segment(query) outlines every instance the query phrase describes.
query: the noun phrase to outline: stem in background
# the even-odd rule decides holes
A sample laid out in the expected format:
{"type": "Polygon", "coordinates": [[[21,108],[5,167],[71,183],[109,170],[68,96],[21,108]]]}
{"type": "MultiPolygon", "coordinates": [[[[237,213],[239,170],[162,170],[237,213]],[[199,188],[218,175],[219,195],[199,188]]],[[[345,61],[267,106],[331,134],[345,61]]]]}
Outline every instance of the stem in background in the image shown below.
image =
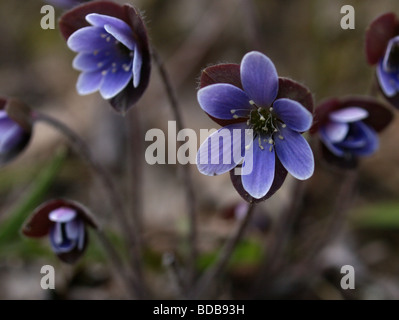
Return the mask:
{"type": "Polygon", "coordinates": [[[232,236],[226,243],[220,253],[217,260],[213,266],[197,281],[197,285],[194,289],[191,298],[196,299],[202,298],[206,294],[212,283],[223,271],[226,267],[237,245],[240,241],[249,222],[252,218],[255,206],[256,204],[250,203],[246,214],[244,218],[235,232],[232,236]]]}
{"type": "Polygon", "coordinates": [[[293,198],[290,204],[282,214],[277,222],[274,230],[264,252],[262,262],[259,269],[261,272],[253,285],[252,294],[256,296],[261,289],[266,287],[268,280],[273,276],[274,272],[280,268],[284,250],[289,242],[292,232],[293,227],[297,218],[302,202],[306,184],[304,182],[295,179],[292,194],[293,194],[293,198]]]}
{"type": "Polygon", "coordinates": [[[143,217],[142,189],[143,177],[143,165],[141,156],[136,156],[142,154],[143,144],[141,138],[141,124],[139,110],[137,109],[135,113],[127,113],[127,139],[128,167],[128,175],[127,188],[128,192],[127,197],[129,204],[129,212],[132,219],[134,233],[136,233],[136,239],[138,242],[138,246],[140,254],[143,247],[142,235],[143,217]]]}
{"type": "MultiPolygon", "coordinates": [[[[196,203],[192,178],[189,165],[183,165],[183,182],[185,187],[189,221],[189,234],[190,254],[188,276],[188,284],[192,284],[196,277],[197,246],[196,203]]],[[[175,91],[172,86],[167,72],[158,54],[153,47],[152,55],[161,77],[168,97],[173,114],[176,120],[177,130],[179,131],[184,129],[183,121],[175,91]]]]}
{"type": "Polygon", "coordinates": [[[144,298],[146,293],[144,289],[140,272],[140,258],[137,246],[136,234],[130,230],[127,215],[121,198],[114,183],[112,178],[107,170],[93,157],[87,144],[73,131],[67,126],[58,120],[48,115],[34,111],[33,111],[31,116],[34,121],[41,121],[51,126],[68,138],[68,139],[72,146],[79,155],[94,172],[101,182],[110,200],[112,207],[120,225],[122,231],[127,239],[132,258],[135,262],[136,275],[131,276],[135,278],[133,281],[136,291],[136,295],[140,298],[144,298]]]}

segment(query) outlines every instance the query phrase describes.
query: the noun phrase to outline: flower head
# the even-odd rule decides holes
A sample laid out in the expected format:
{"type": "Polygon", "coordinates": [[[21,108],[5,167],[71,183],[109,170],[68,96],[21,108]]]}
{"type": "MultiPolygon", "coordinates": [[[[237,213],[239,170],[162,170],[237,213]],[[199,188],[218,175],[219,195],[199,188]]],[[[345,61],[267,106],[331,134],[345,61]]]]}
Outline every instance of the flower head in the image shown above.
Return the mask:
{"type": "Polygon", "coordinates": [[[318,133],[322,144],[322,149],[325,159],[332,163],[344,168],[353,168],[357,163],[359,157],[372,155],[378,149],[379,143],[377,132],[385,128],[392,119],[392,113],[380,103],[372,98],[364,97],[348,97],[341,99],[329,99],[323,102],[316,108],[315,117],[315,123],[311,129],[311,133],[318,133]]]}
{"type": "Polygon", "coordinates": [[[86,229],[86,225],[90,226],[97,229],[97,224],[86,208],[75,202],[68,200],[58,200],[48,201],[35,210],[31,217],[25,225],[22,231],[25,236],[37,238],[38,237],[49,236],[51,247],[54,253],[63,261],[67,263],[73,263],[77,261],[85,251],[88,240],[88,234],[86,229]]]}
{"type": "Polygon", "coordinates": [[[307,142],[301,134],[309,129],[312,123],[312,112],[313,102],[309,91],[291,80],[278,78],[275,67],[269,58],[260,52],[250,52],[243,57],[240,65],[220,65],[208,68],[203,71],[201,79],[201,88],[198,92],[198,100],[202,109],[213,119],[224,127],[213,134],[201,145],[197,157],[197,165],[200,172],[207,175],[217,175],[230,171],[243,161],[243,169],[248,166],[252,168],[237,178],[231,174],[233,183],[239,193],[248,201],[262,200],[270,196],[280,188],[288,172],[296,178],[302,180],[307,179],[313,174],[314,168],[313,154],[307,142]],[[225,152],[230,152],[232,157],[227,162],[222,160],[225,152]],[[227,132],[231,134],[232,139],[228,140],[218,138],[227,132]],[[247,133],[252,133],[250,141],[246,138],[247,133]]]}
{"type": "Polygon", "coordinates": [[[118,111],[123,113],[139,99],[148,85],[150,70],[150,59],[147,33],[143,21],[135,9],[129,5],[122,6],[106,1],[97,1],[82,5],[68,12],[61,17],[60,27],[70,49],[78,53],[73,62],[73,67],[81,72],[77,84],[77,90],[79,94],[84,95],[99,91],[103,98],[110,101],[111,105],[118,111]]]}
{"type": "Polygon", "coordinates": [[[5,164],[12,160],[23,151],[28,144],[29,143],[32,131],[32,125],[30,120],[30,110],[27,106],[16,100],[12,99],[0,98],[0,166],[5,164]]]}
{"type": "Polygon", "coordinates": [[[383,94],[394,106],[399,107],[399,21],[396,15],[392,13],[386,13],[374,20],[370,25],[366,33],[366,54],[367,60],[370,65],[376,65],[376,75],[379,88],[383,94]]]}

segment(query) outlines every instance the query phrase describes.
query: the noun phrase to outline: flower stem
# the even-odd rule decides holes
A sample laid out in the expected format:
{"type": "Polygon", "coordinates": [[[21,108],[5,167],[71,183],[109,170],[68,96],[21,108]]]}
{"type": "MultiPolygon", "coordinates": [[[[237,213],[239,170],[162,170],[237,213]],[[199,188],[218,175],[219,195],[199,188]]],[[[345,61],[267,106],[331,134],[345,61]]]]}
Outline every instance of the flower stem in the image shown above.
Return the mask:
{"type": "Polygon", "coordinates": [[[93,171],[101,182],[108,196],[115,214],[118,219],[121,229],[127,239],[132,258],[135,262],[136,272],[134,284],[135,282],[136,295],[140,298],[144,298],[146,293],[142,283],[139,266],[140,256],[137,247],[137,243],[136,234],[130,230],[127,215],[123,203],[112,178],[108,171],[93,157],[87,144],[73,131],[67,126],[58,120],[48,115],[35,111],[33,111],[31,116],[34,121],[41,121],[51,126],[67,137],[72,146],[79,155],[93,171]]]}
{"type": "MultiPolygon", "coordinates": [[[[196,206],[196,202],[193,184],[189,165],[183,165],[183,182],[185,186],[187,206],[188,207],[189,227],[189,232],[188,239],[190,247],[190,254],[188,276],[187,274],[188,284],[193,284],[196,277],[197,246],[196,206]]],[[[166,91],[173,114],[176,120],[177,130],[179,131],[184,129],[183,121],[180,110],[178,101],[167,72],[158,54],[153,47],[152,54],[153,58],[157,67],[166,91]]]]}
{"type": "Polygon", "coordinates": [[[192,296],[189,298],[198,299],[202,298],[209,290],[212,283],[223,271],[226,267],[237,245],[240,241],[243,236],[248,224],[252,217],[254,212],[255,204],[251,203],[248,208],[247,212],[244,218],[234,233],[231,237],[225,244],[218,257],[214,265],[197,281],[197,285],[192,291],[192,296]]]}

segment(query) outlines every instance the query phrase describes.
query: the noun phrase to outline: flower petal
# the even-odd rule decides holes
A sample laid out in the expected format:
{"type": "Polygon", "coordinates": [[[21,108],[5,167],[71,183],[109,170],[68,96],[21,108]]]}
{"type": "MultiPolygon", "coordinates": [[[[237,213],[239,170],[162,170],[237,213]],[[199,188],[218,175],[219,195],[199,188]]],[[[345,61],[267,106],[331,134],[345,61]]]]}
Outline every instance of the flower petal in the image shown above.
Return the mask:
{"type": "Polygon", "coordinates": [[[66,235],[68,239],[74,240],[78,239],[79,234],[79,230],[80,224],[84,223],[79,219],[73,219],[65,224],[65,229],[66,235]]]}
{"type": "Polygon", "coordinates": [[[347,135],[349,131],[349,124],[345,123],[335,122],[331,121],[321,128],[321,129],[326,138],[332,143],[335,143],[343,141],[347,135]]]}
{"type": "Polygon", "coordinates": [[[393,97],[397,92],[397,84],[395,78],[395,76],[391,74],[384,71],[382,66],[382,62],[381,62],[377,65],[376,72],[378,81],[381,88],[384,94],[388,97],[393,97]]]}
{"type": "Polygon", "coordinates": [[[101,84],[100,91],[101,94],[104,99],[109,99],[115,96],[123,90],[128,84],[132,77],[132,73],[129,67],[125,69],[122,65],[116,65],[107,71],[101,84]]]}
{"type": "Polygon", "coordinates": [[[335,155],[339,157],[343,157],[345,155],[345,151],[341,148],[335,145],[327,135],[325,130],[325,126],[320,129],[320,139],[329,151],[335,155]]]}
{"type": "Polygon", "coordinates": [[[230,84],[219,83],[207,86],[199,90],[197,94],[198,101],[202,109],[211,116],[220,119],[233,119],[239,117],[244,117],[248,116],[249,112],[253,108],[249,101],[250,100],[247,94],[240,89],[230,84]]]}
{"type": "Polygon", "coordinates": [[[74,32],[68,39],[67,44],[69,48],[73,51],[78,52],[96,52],[110,47],[115,44],[110,40],[112,35],[107,36],[106,32],[102,28],[94,27],[84,27],[74,32]]]}
{"type": "Polygon", "coordinates": [[[131,29],[127,24],[120,20],[120,21],[124,23],[122,28],[118,26],[108,24],[104,26],[104,29],[110,34],[117,40],[127,47],[128,49],[133,50],[135,47],[134,35],[131,29]]]}
{"type": "Polygon", "coordinates": [[[25,131],[16,123],[10,119],[0,119],[0,154],[5,154],[9,152],[20,143],[24,138],[25,131]]]}
{"type": "Polygon", "coordinates": [[[267,194],[271,187],[273,183],[275,172],[275,154],[274,149],[265,148],[261,149],[257,143],[257,139],[255,139],[253,143],[253,152],[246,151],[244,159],[244,163],[243,167],[250,165],[252,168],[252,172],[248,174],[242,175],[242,183],[245,190],[254,198],[259,199],[263,197],[267,194]]]}
{"type": "Polygon", "coordinates": [[[304,107],[298,102],[290,99],[283,98],[276,100],[273,104],[273,109],[277,116],[291,129],[295,131],[302,132],[309,130],[312,124],[313,118],[312,114],[304,107]]]}
{"type": "Polygon", "coordinates": [[[242,161],[245,151],[245,140],[247,125],[244,123],[235,124],[229,125],[218,130],[211,135],[203,142],[198,151],[197,156],[197,166],[199,171],[203,174],[212,176],[222,174],[229,171],[235,167],[242,161]]]}
{"type": "Polygon", "coordinates": [[[110,62],[112,57],[109,51],[104,50],[95,54],[92,52],[81,52],[74,58],[73,63],[73,68],[77,70],[84,71],[94,71],[106,68],[110,62]]]}
{"type": "Polygon", "coordinates": [[[313,175],[314,169],[314,160],[313,153],[307,141],[301,134],[286,127],[279,126],[280,132],[275,134],[274,135],[275,146],[277,155],[282,164],[291,175],[300,180],[304,180],[309,178],[313,175]],[[284,137],[281,140],[277,135],[284,137]]]}
{"type": "Polygon", "coordinates": [[[241,71],[241,79],[244,90],[257,106],[262,107],[266,107],[270,106],[277,96],[278,90],[278,76],[274,65],[270,59],[262,53],[253,51],[253,52],[248,53],[242,58],[240,73],[241,71]]]}
{"type": "Polygon", "coordinates": [[[137,44],[134,49],[133,66],[132,70],[133,74],[133,84],[134,88],[137,88],[138,87],[140,82],[140,78],[142,63],[142,56],[139,50],[137,44]]]}
{"type": "Polygon", "coordinates": [[[86,95],[92,93],[96,91],[100,88],[103,81],[103,76],[101,72],[102,71],[95,71],[91,72],[84,72],[79,75],[76,87],[79,94],[82,95],[86,95]]]}
{"type": "Polygon", "coordinates": [[[369,115],[368,111],[362,108],[358,107],[348,107],[346,108],[340,109],[336,111],[331,112],[329,116],[330,119],[337,122],[345,123],[349,123],[362,120],[368,117],[369,115]]]}
{"type": "Polygon", "coordinates": [[[359,156],[367,156],[372,154],[378,149],[379,145],[379,141],[377,133],[370,127],[362,122],[357,122],[352,125],[351,131],[353,131],[353,135],[355,140],[363,139],[366,143],[361,148],[357,148],[351,149],[351,152],[359,156]]]}
{"type": "Polygon", "coordinates": [[[56,222],[63,223],[71,221],[76,217],[77,213],[75,210],[67,207],[61,207],[54,210],[49,213],[49,217],[50,221],[56,222]]]}

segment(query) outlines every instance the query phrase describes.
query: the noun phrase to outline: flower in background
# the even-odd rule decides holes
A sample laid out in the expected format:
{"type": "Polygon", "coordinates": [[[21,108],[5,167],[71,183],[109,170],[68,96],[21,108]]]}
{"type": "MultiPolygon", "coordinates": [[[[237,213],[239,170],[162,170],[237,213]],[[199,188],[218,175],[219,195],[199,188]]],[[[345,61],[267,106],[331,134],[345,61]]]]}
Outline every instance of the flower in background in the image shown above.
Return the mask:
{"type": "Polygon", "coordinates": [[[371,65],[376,65],[376,72],[377,82],[382,93],[394,106],[399,107],[399,21],[396,15],[392,13],[387,13],[380,16],[371,23],[366,32],[366,41],[365,45],[367,61],[371,65]]]}
{"type": "Polygon", "coordinates": [[[234,185],[239,193],[248,201],[262,200],[268,197],[280,188],[288,172],[296,178],[302,180],[308,179],[314,172],[314,160],[312,150],[302,134],[311,127],[313,102],[310,94],[305,88],[294,82],[287,79],[279,79],[274,65],[268,57],[259,52],[249,52],[243,58],[240,65],[221,65],[208,68],[203,71],[201,79],[201,88],[198,92],[198,100],[201,107],[209,116],[224,127],[213,134],[201,145],[197,155],[197,165],[200,172],[206,175],[217,175],[230,171],[243,161],[243,169],[249,164],[253,168],[241,176],[241,182],[236,178],[232,178],[234,185]],[[247,129],[252,130],[253,138],[248,144],[243,143],[247,129]],[[231,151],[236,155],[227,163],[222,160],[224,153],[231,151]],[[227,132],[231,132],[232,139],[226,141],[218,137],[227,132]],[[240,134],[233,134],[237,130],[240,134]],[[216,147],[219,152],[214,152],[216,147]]]}
{"type": "Polygon", "coordinates": [[[377,133],[385,128],[393,118],[393,113],[376,100],[368,97],[348,97],[342,99],[332,98],[323,102],[316,108],[315,115],[315,123],[311,129],[311,133],[318,133],[321,141],[323,154],[325,159],[330,162],[344,168],[352,168],[356,166],[359,157],[367,156],[371,155],[377,151],[379,145],[379,141],[377,133]]]}
{"type": "Polygon", "coordinates": [[[32,125],[30,119],[30,110],[27,106],[16,100],[10,99],[0,98],[0,167],[12,160],[23,151],[30,141],[32,130],[32,125]]]}
{"type": "Polygon", "coordinates": [[[69,9],[86,2],[92,1],[90,0],[47,0],[44,2],[46,2],[57,7],[59,7],[63,9],[69,9]]]}
{"type": "Polygon", "coordinates": [[[111,105],[119,112],[124,113],[139,99],[148,85],[150,73],[150,58],[147,34],[143,21],[135,8],[127,4],[123,6],[107,1],[95,1],[78,7],[64,14],[60,20],[60,29],[66,40],[69,48],[78,53],[73,62],[73,67],[81,72],[77,84],[77,90],[79,94],[84,95],[99,91],[103,98],[110,101],[111,105]]]}
{"type": "Polygon", "coordinates": [[[35,210],[23,228],[22,231],[25,236],[35,238],[49,235],[50,244],[53,251],[63,262],[70,263],[75,263],[81,256],[87,247],[88,237],[86,226],[90,226],[97,229],[97,224],[88,210],[78,203],[73,201],[57,199],[46,202],[35,210]]]}

